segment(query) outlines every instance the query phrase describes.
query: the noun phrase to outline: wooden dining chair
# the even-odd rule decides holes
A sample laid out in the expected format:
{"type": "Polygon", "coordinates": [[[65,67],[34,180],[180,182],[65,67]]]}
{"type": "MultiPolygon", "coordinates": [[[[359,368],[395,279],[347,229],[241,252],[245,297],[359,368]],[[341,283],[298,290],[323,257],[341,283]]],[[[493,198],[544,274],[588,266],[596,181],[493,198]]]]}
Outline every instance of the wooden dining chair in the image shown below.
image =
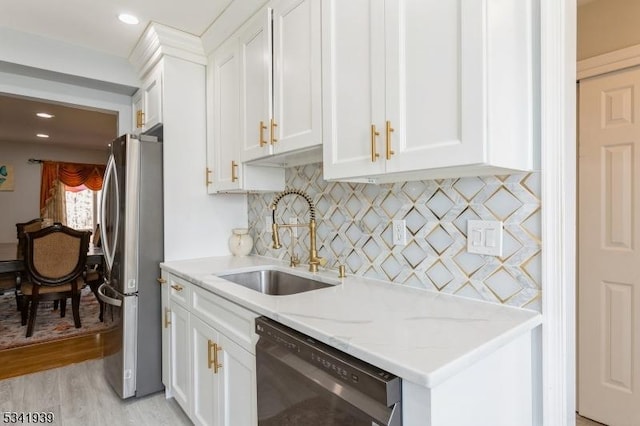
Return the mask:
{"type": "Polygon", "coordinates": [[[21,285],[21,292],[23,296],[22,307],[22,325],[26,324],[28,319],[26,337],[30,337],[33,333],[39,302],[43,300],[52,301],[60,300],[61,316],[64,316],[66,298],[71,298],[74,324],[77,329],[81,327],[79,311],[80,296],[83,285],[83,276],[91,232],[87,231],[78,231],[58,223],[52,226],[37,231],[25,233],[25,264],[26,276],[21,285]]]}
{"type": "Polygon", "coordinates": [[[25,237],[25,233],[30,232],[36,231],[41,229],[43,220],[42,218],[36,218],[26,222],[20,223],[16,223],[16,227],[18,243],[17,252],[17,259],[23,259],[24,255],[25,237]]]}

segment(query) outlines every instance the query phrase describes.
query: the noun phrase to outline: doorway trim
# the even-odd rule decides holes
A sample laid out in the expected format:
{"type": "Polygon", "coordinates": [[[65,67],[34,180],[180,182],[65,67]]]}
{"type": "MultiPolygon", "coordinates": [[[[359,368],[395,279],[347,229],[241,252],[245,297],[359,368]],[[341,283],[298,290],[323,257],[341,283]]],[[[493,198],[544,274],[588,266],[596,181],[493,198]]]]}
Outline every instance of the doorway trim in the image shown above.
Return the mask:
{"type": "Polygon", "coordinates": [[[541,80],[540,102],[542,206],[542,309],[543,317],[541,357],[542,373],[542,420],[544,425],[574,425],[576,401],[576,317],[575,264],[576,240],[576,43],[577,28],[576,23],[577,7],[576,0],[541,0],[540,18],[541,80]]]}

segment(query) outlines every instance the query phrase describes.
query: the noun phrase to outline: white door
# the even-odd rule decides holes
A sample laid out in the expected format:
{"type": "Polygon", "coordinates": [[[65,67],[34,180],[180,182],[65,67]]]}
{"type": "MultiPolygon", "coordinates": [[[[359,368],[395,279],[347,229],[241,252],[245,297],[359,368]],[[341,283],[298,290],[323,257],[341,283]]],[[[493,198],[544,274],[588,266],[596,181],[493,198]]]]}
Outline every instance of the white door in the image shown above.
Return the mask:
{"type": "Polygon", "coordinates": [[[323,102],[323,171],[325,179],[334,179],[381,174],[385,170],[384,147],[383,143],[385,116],[385,36],[384,0],[328,0],[322,2],[323,102]]]}
{"type": "Polygon", "coordinates": [[[385,122],[380,123],[385,155],[387,159],[386,172],[402,172],[485,162],[483,147],[485,96],[484,66],[485,56],[485,18],[484,1],[461,2],[432,0],[424,1],[395,0],[385,2],[386,54],[386,103],[385,122]]]}
{"type": "Polygon", "coordinates": [[[195,423],[199,425],[215,425],[220,399],[218,374],[214,370],[213,362],[215,349],[214,344],[218,344],[219,340],[219,333],[206,324],[194,315],[191,319],[192,354],[193,376],[193,394],[192,417],[195,423]]]}
{"type": "Polygon", "coordinates": [[[581,415],[612,426],[640,424],[640,253],[640,212],[638,203],[640,199],[640,69],[612,73],[580,81],[579,99],[579,220],[578,320],[578,410],[581,415]]]}
{"type": "Polygon", "coordinates": [[[254,355],[247,351],[223,334],[219,334],[218,341],[221,349],[218,354],[221,365],[217,377],[219,381],[219,392],[224,397],[220,397],[219,426],[252,426],[257,424],[257,395],[256,372],[256,359],[254,355]]]}
{"type": "Polygon", "coordinates": [[[282,0],[273,5],[273,116],[276,126],[274,130],[276,141],[273,148],[275,154],[322,144],[321,124],[321,80],[320,1],[310,0],[282,0]]]}
{"type": "Polygon", "coordinates": [[[235,39],[231,39],[216,50],[213,56],[213,91],[213,110],[209,113],[213,115],[211,134],[213,140],[209,143],[213,156],[210,160],[214,163],[212,187],[214,191],[220,191],[237,189],[241,187],[240,158],[240,128],[238,54],[238,45],[235,39]]]}
{"type": "Polygon", "coordinates": [[[159,123],[162,123],[162,102],[163,98],[162,87],[162,79],[163,75],[161,66],[158,66],[143,83],[143,90],[144,114],[142,118],[143,130],[147,130],[159,123]]]}
{"type": "Polygon", "coordinates": [[[167,281],[169,276],[163,271],[160,281],[161,289],[161,316],[160,320],[162,325],[162,381],[165,387],[165,395],[168,397],[172,396],[171,375],[171,323],[171,312],[168,285],[167,281]]]}
{"type": "Polygon", "coordinates": [[[170,356],[171,362],[171,378],[172,392],[175,399],[186,413],[190,413],[191,385],[191,370],[189,336],[189,312],[183,307],[172,301],[171,304],[171,334],[170,338],[171,352],[170,356]]]}
{"type": "Polygon", "coordinates": [[[271,145],[270,120],[272,116],[272,54],[271,9],[267,8],[265,12],[260,12],[247,26],[243,33],[239,36],[240,88],[241,103],[240,107],[241,115],[240,119],[241,133],[241,153],[243,162],[266,156],[272,154],[271,145]]]}

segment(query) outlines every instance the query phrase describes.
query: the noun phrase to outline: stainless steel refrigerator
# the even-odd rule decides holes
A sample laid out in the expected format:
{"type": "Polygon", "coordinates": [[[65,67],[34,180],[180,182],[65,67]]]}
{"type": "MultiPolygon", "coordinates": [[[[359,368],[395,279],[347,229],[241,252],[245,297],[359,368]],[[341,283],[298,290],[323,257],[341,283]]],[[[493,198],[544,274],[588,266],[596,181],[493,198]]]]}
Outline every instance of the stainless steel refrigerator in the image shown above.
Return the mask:
{"type": "Polygon", "coordinates": [[[125,135],[111,142],[111,151],[104,177],[100,209],[101,235],[104,253],[105,283],[99,287],[99,296],[105,305],[104,319],[111,324],[112,330],[106,334],[104,362],[106,377],[114,389],[122,398],[139,397],[164,389],[161,378],[161,290],[156,278],[160,276],[159,264],[163,259],[163,240],[162,143],[154,136],[125,135]]]}

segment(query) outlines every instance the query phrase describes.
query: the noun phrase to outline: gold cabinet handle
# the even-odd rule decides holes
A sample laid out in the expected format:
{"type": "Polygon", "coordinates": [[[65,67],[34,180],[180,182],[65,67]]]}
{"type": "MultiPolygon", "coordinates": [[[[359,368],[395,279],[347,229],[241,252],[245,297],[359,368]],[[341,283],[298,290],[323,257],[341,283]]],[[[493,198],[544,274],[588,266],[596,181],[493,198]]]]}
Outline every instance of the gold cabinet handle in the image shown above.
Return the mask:
{"type": "Polygon", "coordinates": [[[275,137],[275,127],[277,127],[278,126],[274,119],[271,119],[270,122],[270,142],[272,145],[279,140],[275,137]]]}
{"type": "Polygon", "coordinates": [[[212,170],[207,167],[206,168],[206,186],[207,186],[213,183],[212,182],[209,178],[209,177],[212,172],[212,170]]]}
{"type": "Polygon", "coordinates": [[[142,110],[138,110],[137,112],[136,123],[137,128],[141,128],[144,127],[144,113],[142,110]]]}
{"type": "Polygon", "coordinates": [[[238,180],[237,171],[238,164],[234,161],[232,161],[231,164],[231,178],[232,182],[236,182],[238,180]]]}
{"type": "Polygon", "coordinates": [[[183,286],[179,285],[180,284],[175,284],[170,286],[172,287],[171,288],[178,292],[181,292],[183,290],[183,286]]]}
{"type": "Polygon", "coordinates": [[[376,152],[376,136],[379,136],[380,133],[376,130],[376,128],[375,124],[371,124],[371,161],[374,162],[380,157],[380,154],[376,152]]]}
{"type": "Polygon", "coordinates": [[[136,113],[136,128],[142,128],[143,126],[143,111],[141,110],[137,110],[136,113]]]}
{"type": "Polygon", "coordinates": [[[160,277],[156,279],[158,280],[156,281],[160,284],[163,284],[167,282],[166,279],[164,279],[160,277]]]}
{"type": "Polygon", "coordinates": [[[213,366],[214,374],[217,374],[219,370],[222,366],[218,361],[218,351],[222,350],[222,348],[212,341],[208,339],[208,367],[210,370],[213,366]]]}
{"type": "Polygon", "coordinates": [[[264,130],[268,129],[267,128],[267,127],[264,123],[264,121],[260,121],[259,132],[259,146],[262,147],[265,145],[269,144],[268,143],[265,139],[264,141],[264,130]]]}
{"type": "Polygon", "coordinates": [[[395,153],[391,148],[391,133],[394,132],[394,128],[391,127],[391,122],[387,120],[386,123],[386,160],[390,160],[392,155],[396,154],[395,153]]]}
{"type": "Polygon", "coordinates": [[[170,316],[171,312],[169,308],[167,307],[165,307],[164,326],[166,328],[168,328],[171,323],[170,316]]]}

